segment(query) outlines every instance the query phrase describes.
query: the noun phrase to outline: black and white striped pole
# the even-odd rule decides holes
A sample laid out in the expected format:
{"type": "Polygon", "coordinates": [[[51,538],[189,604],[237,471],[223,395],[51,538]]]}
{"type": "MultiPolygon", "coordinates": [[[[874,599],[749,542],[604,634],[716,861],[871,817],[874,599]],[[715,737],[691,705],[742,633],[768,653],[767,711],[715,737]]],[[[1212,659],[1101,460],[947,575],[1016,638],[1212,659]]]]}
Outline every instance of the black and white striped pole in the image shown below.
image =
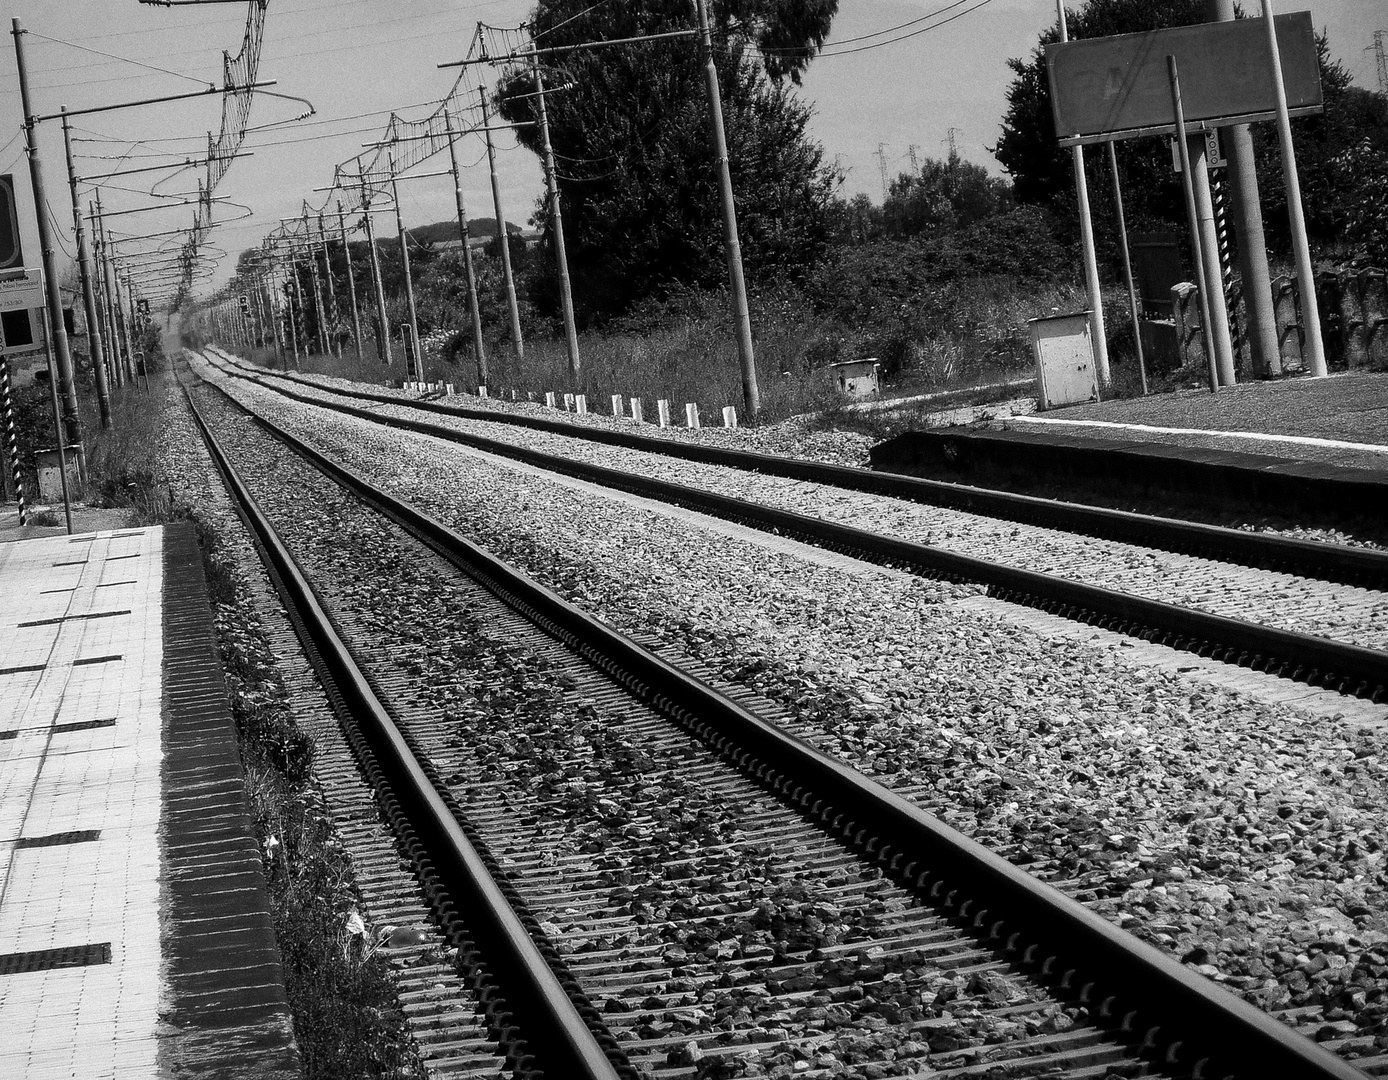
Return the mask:
{"type": "Polygon", "coordinates": [[[5,459],[13,484],[17,502],[19,525],[27,525],[27,513],[17,439],[9,365],[4,351],[0,349],[0,407],[3,411],[4,429],[3,446],[5,459]]]}

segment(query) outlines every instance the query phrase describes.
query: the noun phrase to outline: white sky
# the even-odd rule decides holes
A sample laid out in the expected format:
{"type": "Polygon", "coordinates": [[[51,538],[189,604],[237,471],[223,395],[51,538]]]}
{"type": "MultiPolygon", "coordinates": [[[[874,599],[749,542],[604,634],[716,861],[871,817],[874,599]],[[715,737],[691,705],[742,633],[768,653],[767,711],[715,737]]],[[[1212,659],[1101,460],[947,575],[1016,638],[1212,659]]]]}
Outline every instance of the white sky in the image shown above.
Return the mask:
{"type": "MultiPolygon", "coordinates": [[[[229,278],[237,252],[254,245],[306,199],[318,206],[336,164],[353,156],[384,127],[389,109],[422,116],[450,87],[457,73],[435,65],[463,57],[477,20],[510,26],[526,18],[534,0],[270,0],[259,77],[277,80],[275,91],[310,99],[318,112],[305,122],[250,134],[245,145],[255,156],[233,162],[217,193],[251,208],[254,216],[218,227],[211,242],[226,253],[213,284],[229,278]]],[[[906,169],[911,146],[922,156],[943,157],[950,127],[964,157],[998,170],[988,148],[997,138],[1009,76],[1007,57],[1028,56],[1042,30],[1056,19],[1054,0],[995,0],[943,28],[870,51],[814,60],[800,92],[816,109],[811,132],[848,173],[844,194],[863,192],[880,201],[879,145],[883,146],[891,176],[906,169]]],[[[221,52],[237,52],[245,22],[245,3],[164,8],[124,0],[11,0],[10,11],[30,32],[25,38],[34,109],[41,114],[197,90],[197,83],[221,83],[221,52]],[[46,40],[61,40],[191,76],[194,82],[46,40]]],[[[78,174],[91,175],[168,159],[158,154],[201,154],[221,115],[217,97],[79,117],[73,121],[78,174]]],[[[1277,12],[1308,7],[1359,86],[1375,87],[1372,31],[1388,28],[1388,6],[1381,0],[1283,0],[1277,12]]],[[[17,135],[21,112],[12,44],[5,42],[0,60],[0,144],[8,131],[16,137],[0,150],[0,172],[16,173],[28,264],[38,264],[22,143],[17,135]]],[[[917,18],[944,5],[945,0],[842,0],[830,39],[857,37],[917,18]]],[[[503,134],[499,161],[506,217],[525,222],[543,186],[538,161],[503,134]]],[[[38,134],[49,201],[62,230],[59,247],[71,253],[71,204],[66,185],[60,125],[44,122],[38,134]]],[[[453,213],[451,182],[443,177],[402,185],[402,208],[408,226],[448,219],[453,213]]],[[[465,195],[471,217],[493,215],[481,141],[464,146],[465,195]]],[[[109,224],[129,234],[184,227],[192,221],[191,206],[115,218],[109,224]]],[[[152,177],[102,181],[107,211],[148,205],[151,197],[114,186],[149,189],[152,177]]],[[[250,119],[253,125],[292,118],[302,109],[294,102],[258,97],[250,119]]],[[[169,193],[192,191],[197,173],[186,172],[161,186],[169,193]]],[[[421,168],[432,172],[444,164],[437,158],[421,168]]],[[[226,218],[245,214],[225,205],[226,218]]]]}

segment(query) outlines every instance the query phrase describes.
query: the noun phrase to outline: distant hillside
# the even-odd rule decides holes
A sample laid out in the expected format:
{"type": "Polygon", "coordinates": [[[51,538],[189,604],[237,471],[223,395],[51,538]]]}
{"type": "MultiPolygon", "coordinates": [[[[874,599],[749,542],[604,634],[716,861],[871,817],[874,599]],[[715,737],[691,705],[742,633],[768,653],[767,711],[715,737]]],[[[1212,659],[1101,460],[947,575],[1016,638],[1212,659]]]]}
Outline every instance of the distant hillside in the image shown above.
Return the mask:
{"type": "MultiPolygon", "coordinates": [[[[456,219],[416,227],[409,227],[409,233],[418,243],[434,243],[458,240],[458,225],[456,219]]],[[[492,238],[497,235],[496,218],[469,218],[469,230],[472,237],[492,238]]],[[[522,231],[521,227],[508,221],[507,226],[509,235],[518,236],[522,231]]]]}

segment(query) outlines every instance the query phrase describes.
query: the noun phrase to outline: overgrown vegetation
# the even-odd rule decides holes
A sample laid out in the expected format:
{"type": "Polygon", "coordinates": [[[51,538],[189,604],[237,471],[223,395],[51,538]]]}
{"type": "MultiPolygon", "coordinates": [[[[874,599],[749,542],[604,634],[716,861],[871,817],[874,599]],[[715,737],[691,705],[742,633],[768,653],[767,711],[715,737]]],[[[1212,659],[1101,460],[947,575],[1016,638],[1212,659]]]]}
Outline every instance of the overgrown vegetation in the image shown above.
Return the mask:
{"type": "Polygon", "coordinates": [[[314,744],[295,726],[270,648],[233,559],[215,533],[195,517],[214,610],[214,618],[262,860],[305,1080],[423,1076],[385,963],[379,955],[363,954],[344,929],[356,901],[350,859],[336,838],[312,776],[314,744]]]}

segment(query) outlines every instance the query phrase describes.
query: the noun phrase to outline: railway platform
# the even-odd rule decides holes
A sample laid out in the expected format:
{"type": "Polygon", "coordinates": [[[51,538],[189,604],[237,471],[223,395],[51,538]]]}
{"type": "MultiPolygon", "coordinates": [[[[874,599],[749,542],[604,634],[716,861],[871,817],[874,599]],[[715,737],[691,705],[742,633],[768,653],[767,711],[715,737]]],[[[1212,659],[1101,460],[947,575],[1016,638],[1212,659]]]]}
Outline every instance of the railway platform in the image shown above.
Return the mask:
{"type": "Polygon", "coordinates": [[[0,1075],[19,1079],[228,1075],[228,1062],[241,1061],[259,1078],[298,1075],[298,1062],[256,846],[250,829],[241,772],[196,538],[190,525],[48,536],[0,544],[0,1031],[0,1075]]]}
{"type": "Polygon", "coordinates": [[[1372,513],[1388,504],[1388,373],[1352,372],[1324,378],[1244,383],[1218,392],[1188,391],[1063,408],[967,428],[938,428],[907,432],[872,448],[873,468],[945,477],[956,473],[975,482],[1017,486],[1059,482],[1106,483],[1137,491],[1160,491],[1177,498],[1210,498],[1253,502],[1286,510],[1351,509],[1372,513]]]}

